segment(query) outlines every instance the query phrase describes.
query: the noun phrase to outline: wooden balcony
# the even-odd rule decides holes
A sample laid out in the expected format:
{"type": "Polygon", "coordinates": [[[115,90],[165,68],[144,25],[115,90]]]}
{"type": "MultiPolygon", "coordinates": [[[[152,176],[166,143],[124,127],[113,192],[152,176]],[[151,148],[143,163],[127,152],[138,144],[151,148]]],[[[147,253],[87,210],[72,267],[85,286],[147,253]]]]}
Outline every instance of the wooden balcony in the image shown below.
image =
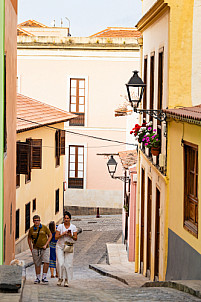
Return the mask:
{"type": "Polygon", "coordinates": [[[83,178],[69,178],[68,181],[68,188],[72,188],[83,189],[83,178]]]}
{"type": "Polygon", "coordinates": [[[85,118],[85,114],[83,113],[74,113],[78,116],[77,117],[70,120],[69,122],[69,126],[84,126],[85,122],[84,124],[85,118]]]}

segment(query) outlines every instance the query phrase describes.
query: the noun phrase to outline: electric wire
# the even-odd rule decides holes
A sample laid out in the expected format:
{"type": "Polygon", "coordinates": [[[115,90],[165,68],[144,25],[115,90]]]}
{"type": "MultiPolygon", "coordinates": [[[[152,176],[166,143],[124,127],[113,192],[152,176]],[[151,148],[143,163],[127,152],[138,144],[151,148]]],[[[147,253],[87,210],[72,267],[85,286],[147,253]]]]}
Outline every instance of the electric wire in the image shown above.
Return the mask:
{"type": "MultiPolygon", "coordinates": [[[[91,135],[79,133],[69,130],[64,129],[63,131],[66,131],[64,132],[69,133],[75,135],[82,136],[95,139],[98,140],[106,141],[111,142],[117,143],[123,145],[137,146],[137,144],[128,143],[120,141],[104,138],[91,135]]],[[[18,117],[16,118],[23,121],[24,121],[41,126],[52,129],[53,130],[61,130],[63,129],[59,129],[59,128],[47,125],[44,125],[40,123],[25,119],[18,117]]],[[[98,146],[97,147],[98,149],[98,146]]]]}
{"type": "MultiPolygon", "coordinates": [[[[87,146],[83,146],[84,149],[89,149],[93,148],[91,149],[95,148],[97,149],[101,148],[112,147],[121,145],[121,144],[117,144],[119,145],[112,145],[98,146],[89,146],[91,147],[87,146]]],[[[42,145],[43,148],[46,148],[55,149],[55,146],[42,145]]],[[[21,144],[27,145],[27,144],[26,142],[22,142],[20,141],[21,144]]],[[[65,149],[68,149],[69,146],[65,146],[65,149]]],[[[122,146],[123,145],[125,144],[122,144],[122,146]]],[[[73,146],[73,143],[72,144],[73,146]]]]}

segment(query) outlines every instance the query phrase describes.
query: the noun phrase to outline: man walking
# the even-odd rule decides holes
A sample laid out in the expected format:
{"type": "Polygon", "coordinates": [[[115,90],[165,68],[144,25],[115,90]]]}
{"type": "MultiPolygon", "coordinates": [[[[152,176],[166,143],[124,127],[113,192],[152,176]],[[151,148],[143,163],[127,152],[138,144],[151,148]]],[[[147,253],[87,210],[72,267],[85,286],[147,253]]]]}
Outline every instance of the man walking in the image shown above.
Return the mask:
{"type": "Polygon", "coordinates": [[[34,215],[33,220],[34,225],[30,228],[28,235],[28,244],[33,256],[33,261],[35,265],[36,276],[36,280],[34,281],[35,285],[40,283],[40,278],[42,261],[44,263],[43,268],[42,283],[44,284],[48,284],[48,282],[47,278],[46,278],[49,265],[49,261],[50,249],[48,245],[52,238],[52,235],[50,231],[46,226],[41,224],[40,221],[40,216],[38,215],[34,215]]]}

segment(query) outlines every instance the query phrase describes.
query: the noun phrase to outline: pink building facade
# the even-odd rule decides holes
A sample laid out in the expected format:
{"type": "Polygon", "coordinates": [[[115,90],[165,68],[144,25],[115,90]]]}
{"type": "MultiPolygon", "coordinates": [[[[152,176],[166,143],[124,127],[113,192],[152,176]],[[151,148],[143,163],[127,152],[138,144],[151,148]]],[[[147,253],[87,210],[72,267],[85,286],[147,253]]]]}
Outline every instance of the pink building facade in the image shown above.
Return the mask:
{"type": "MultiPolygon", "coordinates": [[[[117,106],[125,101],[126,90],[125,86],[132,71],[139,68],[140,53],[136,37],[121,37],[117,38],[96,37],[82,38],[70,38],[31,36],[18,36],[18,92],[41,100],[70,112],[75,113],[78,117],[65,125],[66,133],[66,151],[65,178],[68,186],[64,196],[65,204],[68,209],[97,208],[106,209],[113,214],[117,208],[121,212],[123,197],[122,183],[112,180],[108,174],[106,165],[107,159],[102,156],[97,156],[97,153],[113,153],[127,149],[127,130],[128,117],[115,118],[114,111],[117,106]]],[[[121,165],[118,165],[119,169],[117,173],[122,173],[121,165]]]]}

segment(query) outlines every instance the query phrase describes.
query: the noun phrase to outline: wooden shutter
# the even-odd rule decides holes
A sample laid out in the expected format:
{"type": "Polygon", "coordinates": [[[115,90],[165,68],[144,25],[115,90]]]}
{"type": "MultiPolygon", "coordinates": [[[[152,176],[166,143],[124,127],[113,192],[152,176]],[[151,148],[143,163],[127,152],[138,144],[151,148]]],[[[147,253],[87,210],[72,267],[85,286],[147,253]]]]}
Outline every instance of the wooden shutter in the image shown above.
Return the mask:
{"type": "MultiPolygon", "coordinates": [[[[150,109],[154,109],[154,73],[155,61],[154,63],[155,59],[154,54],[151,56],[150,67],[150,109]]],[[[150,121],[153,121],[153,117],[151,115],[150,117],[150,121]]]]}
{"type": "Polygon", "coordinates": [[[60,132],[60,150],[61,148],[60,153],[61,155],[65,155],[65,132],[66,131],[62,130],[60,132]]]}
{"type": "Polygon", "coordinates": [[[32,153],[31,151],[32,157],[32,168],[35,169],[41,169],[42,167],[42,139],[32,139],[31,141],[31,145],[32,153]]]}
{"type": "MultiPolygon", "coordinates": [[[[143,102],[143,109],[146,110],[147,108],[147,87],[146,85],[144,89],[143,102]]],[[[144,60],[144,83],[147,84],[147,57],[145,57],[144,60]]],[[[143,116],[144,121],[146,121],[146,114],[144,111],[143,116]]]]}
{"type": "Polygon", "coordinates": [[[30,148],[30,143],[28,142],[17,142],[17,174],[29,174],[30,170],[30,153],[31,155],[30,148]]]}
{"type": "Polygon", "coordinates": [[[55,135],[55,151],[56,163],[56,167],[60,165],[60,150],[61,152],[60,147],[60,131],[58,130],[56,130],[55,135]]]}
{"type": "Polygon", "coordinates": [[[56,130],[55,135],[55,156],[58,157],[60,156],[60,131],[58,130],[56,130]]]}
{"type": "Polygon", "coordinates": [[[195,236],[198,237],[198,146],[188,142],[184,142],[184,185],[184,228],[185,228],[191,233],[195,236]]]}

